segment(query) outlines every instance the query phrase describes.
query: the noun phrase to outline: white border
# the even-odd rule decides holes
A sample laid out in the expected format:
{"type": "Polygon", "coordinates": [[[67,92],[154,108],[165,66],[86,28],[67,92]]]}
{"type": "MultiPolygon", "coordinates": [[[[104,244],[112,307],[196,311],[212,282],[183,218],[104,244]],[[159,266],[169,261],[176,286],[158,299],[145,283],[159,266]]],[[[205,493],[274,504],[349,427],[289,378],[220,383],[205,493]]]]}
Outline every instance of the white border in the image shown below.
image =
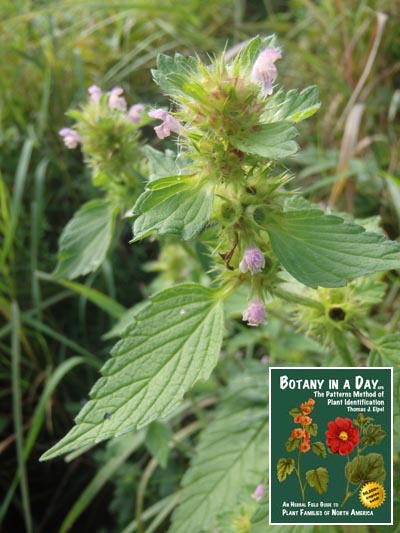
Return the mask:
{"type": "Polygon", "coordinates": [[[394,398],[393,381],[393,367],[320,367],[278,366],[269,367],[268,379],[269,401],[269,457],[269,491],[268,514],[268,525],[298,526],[314,526],[321,525],[319,526],[351,525],[349,526],[367,525],[376,526],[381,525],[386,526],[393,525],[393,466],[393,431],[394,419],[393,402],[394,398]],[[289,371],[294,370],[351,370],[355,371],[384,370],[390,370],[391,392],[391,426],[390,430],[391,446],[391,516],[391,522],[379,523],[372,523],[364,522],[358,523],[352,522],[348,523],[344,522],[325,523],[307,522],[287,522],[283,523],[275,522],[271,522],[271,478],[272,474],[271,465],[271,382],[271,370],[280,370],[282,369],[289,371]]]}

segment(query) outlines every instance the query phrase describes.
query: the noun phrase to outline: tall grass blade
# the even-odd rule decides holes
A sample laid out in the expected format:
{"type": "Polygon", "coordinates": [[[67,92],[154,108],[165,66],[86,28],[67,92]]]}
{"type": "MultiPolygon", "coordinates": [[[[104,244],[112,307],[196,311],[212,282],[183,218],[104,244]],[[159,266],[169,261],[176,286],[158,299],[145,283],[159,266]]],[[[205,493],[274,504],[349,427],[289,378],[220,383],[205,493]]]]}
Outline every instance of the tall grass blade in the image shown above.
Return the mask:
{"type": "Polygon", "coordinates": [[[25,524],[27,533],[32,533],[32,517],[31,513],[29,491],[26,467],[24,456],[23,433],[23,424],[21,391],[20,382],[21,384],[20,365],[20,341],[19,337],[20,323],[20,318],[18,304],[13,301],[12,306],[12,351],[11,349],[12,359],[11,377],[13,396],[13,413],[14,425],[16,436],[16,446],[18,465],[18,469],[20,476],[20,486],[22,498],[22,505],[25,524]]]}

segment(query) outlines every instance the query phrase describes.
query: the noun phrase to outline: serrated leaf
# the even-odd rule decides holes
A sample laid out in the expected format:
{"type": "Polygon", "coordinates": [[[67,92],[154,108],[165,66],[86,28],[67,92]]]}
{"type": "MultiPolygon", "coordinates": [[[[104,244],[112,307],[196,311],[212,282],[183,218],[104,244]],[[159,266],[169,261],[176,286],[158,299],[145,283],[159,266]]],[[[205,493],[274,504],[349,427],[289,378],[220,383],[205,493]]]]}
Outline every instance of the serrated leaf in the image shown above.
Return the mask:
{"type": "Polygon", "coordinates": [[[351,483],[356,484],[362,483],[370,481],[374,481],[382,484],[386,477],[386,472],[384,467],[384,463],[382,455],[377,453],[371,453],[364,456],[359,455],[345,465],[345,473],[346,477],[351,483]]]}
{"type": "Polygon", "coordinates": [[[350,280],[360,276],[386,270],[400,268],[400,243],[387,240],[377,234],[365,232],[363,228],[353,223],[344,223],[341,218],[330,215],[325,215],[320,209],[304,209],[273,213],[265,209],[263,225],[269,233],[272,249],[282,264],[291,275],[304,284],[313,288],[321,287],[338,287],[346,285],[350,280]]]}
{"type": "Polygon", "coordinates": [[[237,500],[243,485],[257,486],[267,466],[268,441],[267,432],[267,411],[265,403],[261,408],[245,399],[244,405],[238,400],[252,386],[253,380],[252,375],[247,375],[247,384],[243,383],[240,390],[235,386],[235,394],[228,395],[217,411],[217,417],[202,434],[195,458],[183,478],[182,502],[173,514],[171,527],[168,533],[182,533],[208,531],[215,527],[217,516],[222,510],[230,511],[236,508],[237,500]],[[233,400],[233,407],[228,407],[233,400]]]}
{"type": "Polygon", "coordinates": [[[318,90],[317,86],[311,86],[301,91],[295,89],[288,91],[286,94],[282,91],[278,92],[274,97],[267,101],[265,109],[261,116],[261,121],[269,123],[286,120],[297,123],[308,118],[318,111],[320,104],[318,101],[318,90]]]}
{"type": "Polygon", "coordinates": [[[159,151],[150,146],[146,145],[144,148],[144,151],[149,163],[150,169],[150,175],[149,177],[150,181],[165,177],[178,175],[180,171],[177,166],[176,159],[176,155],[172,150],[167,150],[164,152],[159,151]]]}
{"type": "Polygon", "coordinates": [[[283,121],[270,124],[261,125],[257,131],[238,137],[232,140],[234,146],[244,152],[258,155],[270,159],[278,159],[290,156],[296,152],[298,148],[297,143],[293,140],[297,135],[297,131],[292,123],[283,121]]]}
{"type": "Polygon", "coordinates": [[[295,467],[295,463],[294,459],[290,458],[281,458],[278,460],[277,467],[277,477],[279,482],[283,482],[286,478],[286,477],[292,473],[295,467]]]}
{"type": "Polygon", "coordinates": [[[374,340],[374,349],[370,352],[369,365],[372,366],[400,366],[400,333],[392,333],[384,336],[377,340],[374,340]]]}
{"type": "Polygon", "coordinates": [[[110,246],[115,224],[116,211],[106,199],[97,199],[86,203],[77,211],[65,227],[59,241],[58,263],[54,273],[54,277],[73,279],[79,276],[95,271],[103,262],[110,246]]]}
{"type": "Polygon", "coordinates": [[[198,64],[196,59],[192,57],[187,57],[177,53],[173,58],[163,54],[159,54],[157,61],[157,69],[152,70],[153,79],[167,94],[174,94],[183,91],[190,78],[198,69],[198,64]]]}
{"type": "Polygon", "coordinates": [[[370,446],[380,443],[386,435],[386,432],[382,428],[380,424],[368,424],[363,431],[363,435],[361,439],[362,444],[366,446],[370,446]]]}
{"type": "Polygon", "coordinates": [[[189,188],[186,182],[173,184],[158,190],[146,191],[139,197],[133,211],[140,213],[133,226],[134,237],[132,242],[139,240],[155,232],[159,234],[173,234],[181,236],[183,240],[190,240],[202,230],[210,219],[213,202],[213,194],[204,188],[200,189],[189,188]]]}
{"type": "Polygon", "coordinates": [[[325,446],[323,442],[317,441],[318,442],[313,442],[311,448],[313,453],[320,457],[325,458],[327,455],[327,451],[325,446]]]}
{"type": "Polygon", "coordinates": [[[76,426],[58,443],[42,456],[43,461],[87,445],[143,427],[157,419],[165,419],[179,403],[184,395],[198,380],[207,379],[218,360],[223,332],[223,313],[222,304],[216,297],[216,291],[195,284],[184,284],[163,291],[152,297],[148,305],[137,314],[135,321],[124,337],[112,350],[112,356],[102,369],[102,376],[91,390],[91,398],[76,418],[76,426]]]}
{"type": "Polygon", "coordinates": [[[326,492],[328,485],[329,477],[327,469],[322,467],[318,467],[317,469],[310,470],[306,472],[306,479],[310,487],[314,488],[318,494],[322,494],[326,492]]]}
{"type": "Polygon", "coordinates": [[[169,426],[165,423],[154,421],[148,427],[145,440],[146,447],[153,457],[157,459],[162,468],[166,468],[168,457],[170,449],[169,444],[172,438],[173,434],[169,426]]]}

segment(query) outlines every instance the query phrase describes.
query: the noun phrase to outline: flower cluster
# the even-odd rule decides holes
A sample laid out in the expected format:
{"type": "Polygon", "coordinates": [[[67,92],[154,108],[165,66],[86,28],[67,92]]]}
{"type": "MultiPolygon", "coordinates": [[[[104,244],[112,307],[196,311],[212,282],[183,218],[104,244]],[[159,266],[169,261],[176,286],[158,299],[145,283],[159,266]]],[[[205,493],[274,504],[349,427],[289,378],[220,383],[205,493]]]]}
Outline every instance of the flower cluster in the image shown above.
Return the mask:
{"type": "Polygon", "coordinates": [[[311,450],[311,444],[310,427],[313,423],[312,419],[309,415],[312,411],[315,403],[315,399],[308,399],[307,401],[300,404],[300,410],[301,412],[294,417],[293,421],[295,424],[299,424],[303,427],[293,429],[291,434],[291,438],[295,441],[299,440],[299,448],[300,452],[305,453],[311,450]]]}
{"type": "Polygon", "coordinates": [[[350,454],[353,450],[353,448],[359,444],[359,429],[354,426],[352,421],[348,418],[337,417],[334,421],[328,422],[328,431],[326,431],[326,443],[332,453],[337,453],[343,456],[350,454]]]}
{"type": "MultiPolygon", "coordinates": [[[[125,97],[123,96],[124,90],[120,87],[115,87],[109,92],[104,95],[102,89],[95,85],[93,85],[88,88],[89,98],[89,103],[99,106],[104,98],[109,110],[122,112],[130,122],[137,125],[141,123],[143,118],[143,113],[145,108],[143,104],[135,104],[128,109],[127,103],[125,97]]],[[[59,132],[59,134],[63,139],[65,146],[70,149],[76,149],[82,142],[82,137],[78,132],[71,128],[62,128],[59,132]]]]}

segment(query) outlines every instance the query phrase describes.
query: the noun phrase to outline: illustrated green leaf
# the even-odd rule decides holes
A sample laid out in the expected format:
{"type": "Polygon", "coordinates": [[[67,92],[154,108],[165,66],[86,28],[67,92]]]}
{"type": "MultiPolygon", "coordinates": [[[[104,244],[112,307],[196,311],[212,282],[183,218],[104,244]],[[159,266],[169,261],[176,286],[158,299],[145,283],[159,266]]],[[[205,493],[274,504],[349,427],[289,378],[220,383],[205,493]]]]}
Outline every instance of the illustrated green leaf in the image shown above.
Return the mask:
{"type": "Polygon", "coordinates": [[[183,396],[198,380],[207,379],[218,360],[223,333],[223,308],[214,291],[196,284],[184,284],[160,292],[152,297],[150,302],[135,317],[134,323],[126,332],[124,338],[112,349],[112,356],[102,369],[102,376],[91,390],[91,398],[76,418],[76,426],[59,442],[42,456],[43,461],[88,445],[143,427],[157,419],[165,419],[179,404],[183,396]]]}
{"type": "Polygon", "coordinates": [[[322,494],[326,492],[328,485],[329,477],[327,469],[322,467],[318,467],[317,469],[310,470],[306,472],[306,479],[310,487],[314,488],[318,494],[322,494]]]}
{"type": "Polygon", "coordinates": [[[116,211],[106,199],[97,199],[86,203],[77,211],[65,227],[59,241],[58,263],[54,273],[54,277],[73,279],[79,276],[95,271],[103,262],[110,246],[115,224],[116,211]]]}
{"type": "Polygon", "coordinates": [[[293,458],[281,458],[278,460],[277,467],[277,477],[279,482],[283,482],[286,478],[286,477],[292,473],[295,467],[295,462],[293,458]]]}
{"type": "MultiPolygon", "coordinates": [[[[145,191],[138,199],[134,207],[134,212],[139,215],[133,224],[134,242],[147,236],[154,232],[161,234],[174,234],[179,235],[185,240],[191,239],[202,230],[210,219],[213,202],[213,194],[205,189],[193,189],[184,181],[154,190],[145,191]]],[[[160,183],[160,179],[153,183],[160,183]]]]}
{"type": "Polygon", "coordinates": [[[382,428],[380,424],[370,424],[365,427],[363,431],[363,435],[361,439],[362,445],[369,446],[380,443],[382,440],[386,435],[386,432],[382,428]]]}
{"type": "Polygon", "coordinates": [[[160,465],[164,468],[166,467],[170,449],[169,444],[172,438],[173,434],[169,426],[165,423],[154,421],[148,427],[145,440],[145,444],[151,455],[157,459],[160,465]]]}
{"type": "Polygon", "coordinates": [[[327,451],[325,446],[323,442],[317,441],[318,442],[313,442],[311,448],[312,452],[318,456],[324,458],[327,456],[327,451]]]}
{"type": "Polygon", "coordinates": [[[293,417],[294,418],[299,415],[303,413],[302,412],[297,406],[289,411],[289,415],[293,417]]]}
{"type": "Polygon", "coordinates": [[[291,437],[289,437],[285,444],[286,451],[290,453],[297,449],[298,449],[299,445],[301,441],[300,439],[294,439],[291,437]]]}
{"type": "Polygon", "coordinates": [[[361,455],[356,457],[345,465],[345,473],[346,477],[351,483],[356,484],[372,481],[377,482],[382,484],[386,477],[386,472],[382,455],[377,453],[371,453],[364,456],[361,455]]]}
{"type": "Polygon", "coordinates": [[[293,124],[289,122],[282,121],[270,124],[264,124],[255,132],[238,137],[232,140],[235,147],[246,153],[250,153],[271,159],[278,159],[290,156],[296,152],[298,148],[297,143],[293,140],[297,135],[297,131],[293,124]]]}
{"type": "Polygon", "coordinates": [[[318,425],[315,423],[313,423],[308,426],[307,425],[307,429],[311,436],[317,436],[318,432],[318,425]]]}
{"type": "Polygon", "coordinates": [[[339,217],[325,214],[317,208],[273,213],[269,210],[263,210],[264,216],[263,225],[269,233],[272,249],[282,264],[291,275],[304,284],[313,288],[321,287],[338,287],[346,285],[352,278],[385,270],[400,268],[400,243],[387,240],[378,234],[365,232],[363,228],[353,223],[346,223],[339,217]]]}
{"type": "Polygon", "coordinates": [[[228,392],[224,400],[218,408],[216,417],[203,432],[192,463],[183,478],[182,500],[180,505],[174,512],[169,533],[208,532],[216,525],[217,517],[223,510],[227,512],[236,509],[238,498],[244,485],[255,487],[260,482],[268,462],[267,410],[264,379],[264,403],[260,406],[248,397],[254,384],[257,389],[260,373],[258,364],[258,377],[248,373],[242,374],[247,380],[239,380],[228,392]]]}
{"type": "Polygon", "coordinates": [[[261,121],[269,123],[286,120],[298,123],[308,118],[318,111],[320,104],[318,101],[318,90],[317,86],[311,86],[301,91],[295,89],[291,90],[286,93],[279,91],[271,100],[267,101],[267,104],[261,116],[261,121]]]}

